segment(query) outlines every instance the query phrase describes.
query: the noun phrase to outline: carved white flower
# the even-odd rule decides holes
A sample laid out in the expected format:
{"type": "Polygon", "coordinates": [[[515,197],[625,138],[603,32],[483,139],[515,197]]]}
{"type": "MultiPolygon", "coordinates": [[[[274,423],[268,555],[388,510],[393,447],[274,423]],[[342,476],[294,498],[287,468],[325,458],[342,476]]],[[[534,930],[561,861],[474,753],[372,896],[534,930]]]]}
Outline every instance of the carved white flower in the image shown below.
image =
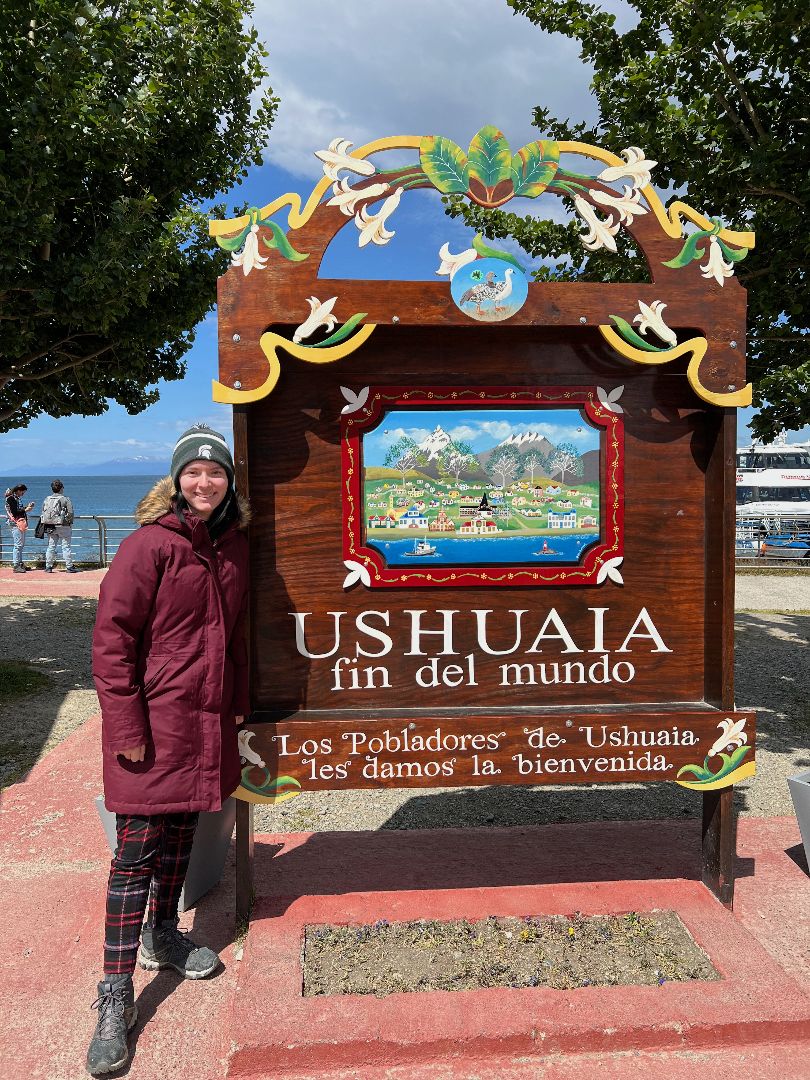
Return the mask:
{"type": "Polygon", "coordinates": [[[722,729],[722,733],[717,739],[708,752],[709,757],[717,754],[724,749],[732,749],[740,746],[748,741],[748,736],[744,729],[746,722],[745,718],[734,721],[728,718],[720,721],[717,726],[722,729]]]}
{"type": "Polygon", "coordinates": [[[332,309],[337,300],[336,296],[329,299],[322,304],[315,296],[306,299],[310,309],[310,314],[304,322],[298,326],[293,335],[292,342],[298,344],[305,338],[310,337],[319,327],[324,326],[328,332],[332,331],[337,323],[337,319],[332,313],[332,309]]]}
{"type": "Polygon", "coordinates": [[[652,331],[659,339],[672,346],[677,345],[677,337],[674,332],[664,321],[661,313],[666,309],[667,305],[659,300],[655,300],[650,306],[639,300],[639,308],[641,313],[634,318],[633,322],[639,324],[639,333],[646,335],[648,330],[652,331]]]}
{"type": "Polygon", "coordinates": [[[366,567],[361,563],[351,560],[345,560],[344,565],[349,572],[343,582],[343,588],[348,589],[359,581],[367,587],[371,587],[371,582],[370,575],[366,567]]]}
{"type": "Polygon", "coordinates": [[[709,253],[707,263],[700,266],[703,277],[707,279],[714,278],[722,288],[724,280],[734,275],[734,265],[724,259],[721,246],[717,242],[716,237],[711,236],[709,242],[709,253]]]}
{"type": "Polygon", "coordinates": [[[449,275],[450,279],[452,280],[456,272],[464,266],[476,260],[477,256],[476,252],[472,247],[454,255],[449,250],[449,244],[445,243],[439,250],[439,254],[441,261],[440,267],[436,272],[437,275],[449,275]]]}
{"type": "Polygon", "coordinates": [[[367,206],[362,206],[355,216],[355,224],[360,232],[359,247],[364,247],[370,242],[379,245],[385,245],[395,235],[395,231],[386,229],[384,223],[397,207],[404,189],[399,186],[383,203],[379,211],[375,214],[370,214],[367,206]]]}
{"type": "Polygon", "coordinates": [[[619,221],[611,222],[606,222],[599,218],[590,204],[578,194],[574,200],[577,211],[590,231],[580,236],[583,246],[594,251],[604,247],[614,252],[617,252],[616,243],[614,238],[620,227],[619,221]]]}
{"type": "Polygon", "coordinates": [[[596,387],[598,399],[602,407],[611,412],[618,414],[623,414],[623,407],[617,403],[624,390],[624,383],[608,392],[601,386],[596,387]]]}
{"type": "Polygon", "coordinates": [[[369,395],[370,387],[366,386],[356,393],[348,387],[341,386],[340,389],[347,403],[341,410],[342,415],[350,414],[359,410],[365,405],[369,395]]]}
{"type": "Polygon", "coordinates": [[[631,224],[635,216],[640,216],[648,213],[648,209],[640,204],[640,191],[630,187],[625,187],[623,196],[614,195],[598,190],[591,190],[591,196],[593,200],[609,209],[617,210],[621,224],[631,224]]]}
{"type": "Polygon", "coordinates": [[[623,561],[623,557],[615,557],[602,564],[597,575],[597,584],[601,584],[608,578],[615,583],[620,585],[624,584],[622,575],[619,569],[623,561]]]}
{"type": "Polygon", "coordinates": [[[644,158],[644,151],[637,147],[630,147],[621,152],[621,156],[625,159],[626,165],[612,166],[604,170],[598,175],[598,179],[606,183],[611,183],[622,177],[630,177],[633,187],[637,189],[648,185],[651,180],[651,170],[656,166],[658,162],[644,158]]]}
{"type": "Polygon", "coordinates": [[[232,264],[242,267],[244,276],[248,275],[253,269],[263,270],[268,260],[268,256],[262,256],[259,252],[259,245],[258,238],[259,228],[257,224],[253,224],[246,238],[241,252],[232,254],[232,264]]]}
{"type": "Polygon", "coordinates": [[[241,758],[245,761],[260,767],[265,767],[265,763],[262,759],[249,745],[250,741],[255,735],[255,731],[241,729],[238,734],[238,749],[241,758]]]}
{"type": "Polygon", "coordinates": [[[353,189],[347,177],[333,184],[333,197],[329,199],[326,205],[339,207],[344,216],[350,217],[354,215],[357,202],[364,199],[370,201],[390,191],[390,186],[386,183],[370,185],[359,190],[353,189]]]}
{"type": "Polygon", "coordinates": [[[338,173],[342,169],[366,176],[374,175],[376,169],[372,163],[364,159],[360,159],[349,156],[348,152],[354,144],[348,140],[337,138],[330,143],[328,149],[315,152],[315,156],[324,163],[324,175],[332,181],[338,181],[338,173]]]}

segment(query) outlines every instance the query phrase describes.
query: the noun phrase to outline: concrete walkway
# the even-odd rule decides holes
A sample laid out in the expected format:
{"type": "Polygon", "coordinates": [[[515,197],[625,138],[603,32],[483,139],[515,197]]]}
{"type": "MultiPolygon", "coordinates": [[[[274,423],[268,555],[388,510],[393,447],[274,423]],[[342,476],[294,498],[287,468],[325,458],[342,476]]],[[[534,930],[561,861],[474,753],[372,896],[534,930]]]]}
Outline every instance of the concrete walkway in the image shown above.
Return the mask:
{"type": "MultiPolygon", "coordinates": [[[[247,940],[235,946],[233,863],[229,860],[224,881],[182,923],[220,952],[225,966],[216,977],[201,983],[183,983],[172,973],[136,973],[140,1019],[131,1041],[135,1055],[125,1074],[135,1080],[257,1078],[389,1078],[395,1080],[491,1077],[560,1080],[596,1073],[609,1078],[719,1077],[738,1067],[754,1077],[805,1078],[810,1036],[810,891],[795,819],[773,818],[740,821],[737,898],[733,916],[715,902],[699,882],[699,823],[691,821],[589,823],[529,828],[267,835],[256,838],[257,903],[247,940]],[[302,925],[319,921],[368,922],[378,919],[643,910],[653,907],[676,909],[722,975],[720,982],[552,991],[544,988],[394,995],[387,998],[301,998],[300,946],[302,925]]],[[[100,790],[98,720],[94,718],[46,756],[25,779],[6,791],[0,813],[0,948],[4,969],[0,1014],[0,1079],[79,1080],[96,1016],[91,1010],[101,955],[104,888],[109,855],[92,800],[100,790]]]]}

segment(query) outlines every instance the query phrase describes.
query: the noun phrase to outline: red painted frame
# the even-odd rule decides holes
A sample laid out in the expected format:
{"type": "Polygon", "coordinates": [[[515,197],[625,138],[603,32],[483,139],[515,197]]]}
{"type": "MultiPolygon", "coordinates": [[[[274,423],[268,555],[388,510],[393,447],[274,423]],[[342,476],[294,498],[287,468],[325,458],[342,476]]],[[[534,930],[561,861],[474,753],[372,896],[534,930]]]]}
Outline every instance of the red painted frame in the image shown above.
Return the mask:
{"type": "Polygon", "coordinates": [[[481,387],[467,388],[436,386],[425,388],[371,386],[364,407],[341,417],[341,451],[344,560],[362,564],[370,575],[371,587],[452,587],[483,585],[494,587],[595,585],[603,563],[623,558],[624,524],[624,433],[622,415],[601,405],[595,387],[569,386],[539,387],[481,387]],[[553,566],[524,565],[489,567],[443,565],[440,569],[423,571],[387,566],[379,550],[365,545],[362,480],[362,435],[379,424],[386,412],[394,408],[435,406],[439,404],[474,407],[578,406],[593,424],[605,430],[600,440],[600,542],[589,547],[577,564],[557,564],[553,566]]]}

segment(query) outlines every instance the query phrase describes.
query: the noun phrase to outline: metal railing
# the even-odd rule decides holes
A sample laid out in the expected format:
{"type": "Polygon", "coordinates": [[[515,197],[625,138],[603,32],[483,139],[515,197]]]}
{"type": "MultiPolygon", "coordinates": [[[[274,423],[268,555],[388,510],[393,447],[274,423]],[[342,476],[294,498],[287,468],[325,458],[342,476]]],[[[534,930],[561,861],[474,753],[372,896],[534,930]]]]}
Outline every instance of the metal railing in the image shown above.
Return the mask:
{"type": "MultiPolygon", "coordinates": [[[[124,539],[138,527],[133,515],[109,515],[76,515],[72,526],[71,547],[75,563],[92,566],[107,567],[124,539]]],[[[22,560],[29,565],[33,562],[44,565],[47,539],[37,539],[34,535],[34,530],[39,519],[38,515],[28,514],[29,523],[22,560]]],[[[12,556],[11,528],[3,526],[0,530],[0,564],[10,564],[12,556]]],[[[61,544],[57,542],[56,551],[57,560],[61,559],[61,544]]]]}

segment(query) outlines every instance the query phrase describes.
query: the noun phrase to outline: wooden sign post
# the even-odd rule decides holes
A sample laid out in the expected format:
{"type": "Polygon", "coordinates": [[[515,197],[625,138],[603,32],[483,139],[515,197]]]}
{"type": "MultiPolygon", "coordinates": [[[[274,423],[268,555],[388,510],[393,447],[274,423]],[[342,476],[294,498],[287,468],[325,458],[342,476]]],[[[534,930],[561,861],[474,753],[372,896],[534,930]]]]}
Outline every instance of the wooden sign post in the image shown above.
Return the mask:
{"type": "Polygon", "coordinates": [[[317,154],[326,173],[305,202],[291,193],[236,220],[212,222],[211,232],[234,260],[219,284],[219,376],[214,399],[233,404],[238,485],[251,498],[251,662],[254,714],[239,740],[244,764],[240,789],[238,909],[247,914],[251,891],[249,806],[323,789],[667,781],[703,792],[703,880],[730,907],[734,883],[733,783],[754,774],[754,716],[733,711],[733,583],[735,408],[752,401],[744,370],[745,295],[733,272],[755,240],[677,201],[666,210],[650,185],[651,163],[637,147],[615,154],[585,144],[537,141],[513,152],[501,131],[485,126],[466,151],[442,136],[387,138],[356,149],[339,139],[317,154]],[[616,252],[616,234],[625,229],[648,262],[649,281],[617,284],[530,282],[518,258],[477,236],[458,254],[440,246],[434,282],[333,280],[318,277],[322,255],[342,227],[355,234],[361,248],[390,242],[399,204],[413,188],[432,188],[492,207],[523,197],[569,196],[582,223],[584,246],[616,252]],[[386,153],[410,153],[411,165],[385,169],[386,153]]]}

